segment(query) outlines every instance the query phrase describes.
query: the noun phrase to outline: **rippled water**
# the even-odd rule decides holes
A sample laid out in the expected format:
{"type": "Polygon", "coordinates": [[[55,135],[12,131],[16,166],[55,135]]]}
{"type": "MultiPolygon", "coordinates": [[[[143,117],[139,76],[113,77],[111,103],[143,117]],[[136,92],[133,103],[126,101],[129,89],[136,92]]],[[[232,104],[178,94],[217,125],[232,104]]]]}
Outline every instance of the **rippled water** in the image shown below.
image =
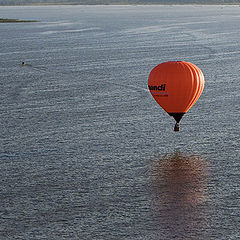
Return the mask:
{"type": "Polygon", "coordinates": [[[0,131],[0,239],[7,239],[145,239],[163,240],[172,239],[239,239],[239,106],[240,8],[236,6],[44,6],[40,7],[0,7],[0,16],[4,18],[37,19],[39,23],[0,24],[0,131]],[[174,122],[154,101],[147,89],[148,74],[155,65],[168,60],[182,60],[192,62],[201,68],[206,78],[205,88],[198,102],[182,119],[180,133],[173,132],[174,122]],[[21,66],[22,61],[26,62],[27,66],[21,66]]]}

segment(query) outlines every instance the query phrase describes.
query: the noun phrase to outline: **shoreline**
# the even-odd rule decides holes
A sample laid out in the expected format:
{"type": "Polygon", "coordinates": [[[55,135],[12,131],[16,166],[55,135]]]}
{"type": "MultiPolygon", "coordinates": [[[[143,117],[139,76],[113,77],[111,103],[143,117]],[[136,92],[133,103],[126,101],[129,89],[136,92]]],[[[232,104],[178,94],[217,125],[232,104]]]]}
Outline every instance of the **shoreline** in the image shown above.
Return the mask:
{"type": "MultiPolygon", "coordinates": [[[[139,4],[135,3],[113,3],[91,4],[71,3],[33,3],[31,4],[18,4],[0,5],[0,7],[11,7],[30,6],[74,6],[155,6],[162,6],[160,5],[167,6],[183,6],[188,5],[201,6],[239,6],[240,8],[240,3],[137,3],[139,4]]],[[[1,21],[1,17],[0,19],[1,21]]]]}
{"type": "Polygon", "coordinates": [[[27,23],[40,22],[36,20],[27,20],[13,19],[4,18],[0,18],[0,23],[27,23]]]}

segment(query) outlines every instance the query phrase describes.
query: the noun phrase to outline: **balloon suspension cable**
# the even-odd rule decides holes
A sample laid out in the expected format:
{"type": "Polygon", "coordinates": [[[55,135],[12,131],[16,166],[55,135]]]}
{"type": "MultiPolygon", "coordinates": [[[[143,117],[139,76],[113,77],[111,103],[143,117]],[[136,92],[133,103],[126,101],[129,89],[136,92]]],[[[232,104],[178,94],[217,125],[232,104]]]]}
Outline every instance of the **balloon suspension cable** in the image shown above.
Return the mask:
{"type": "Polygon", "coordinates": [[[179,123],[177,121],[174,127],[174,131],[177,132],[179,131],[179,123]]]}

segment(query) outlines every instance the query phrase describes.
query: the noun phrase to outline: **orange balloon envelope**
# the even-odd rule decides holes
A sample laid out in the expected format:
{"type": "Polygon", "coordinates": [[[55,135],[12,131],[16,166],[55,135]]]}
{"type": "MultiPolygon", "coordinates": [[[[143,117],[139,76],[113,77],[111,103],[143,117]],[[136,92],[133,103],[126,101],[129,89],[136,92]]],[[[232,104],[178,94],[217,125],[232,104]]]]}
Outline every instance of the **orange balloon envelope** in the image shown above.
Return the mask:
{"type": "Polygon", "coordinates": [[[153,97],[160,106],[171,116],[173,116],[176,121],[176,124],[174,130],[179,132],[179,123],[183,115],[193,106],[200,96],[203,90],[205,81],[204,76],[201,70],[195,65],[189,62],[179,61],[172,61],[168,62],[165,62],[158,65],[151,70],[148,81],[148,87],[153,97]]]}

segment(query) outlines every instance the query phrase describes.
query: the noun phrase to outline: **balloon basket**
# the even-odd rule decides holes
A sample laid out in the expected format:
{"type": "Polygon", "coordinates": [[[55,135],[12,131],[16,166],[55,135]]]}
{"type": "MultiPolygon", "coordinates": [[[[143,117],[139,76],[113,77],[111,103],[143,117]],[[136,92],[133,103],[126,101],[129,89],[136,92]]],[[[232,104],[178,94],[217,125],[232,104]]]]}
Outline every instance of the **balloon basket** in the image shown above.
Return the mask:
{"type": "Polygon", "coordinates": [[[179,124],[177,122],[174,127],[174,131],[177,132],[179,131],[179,124]]]}

